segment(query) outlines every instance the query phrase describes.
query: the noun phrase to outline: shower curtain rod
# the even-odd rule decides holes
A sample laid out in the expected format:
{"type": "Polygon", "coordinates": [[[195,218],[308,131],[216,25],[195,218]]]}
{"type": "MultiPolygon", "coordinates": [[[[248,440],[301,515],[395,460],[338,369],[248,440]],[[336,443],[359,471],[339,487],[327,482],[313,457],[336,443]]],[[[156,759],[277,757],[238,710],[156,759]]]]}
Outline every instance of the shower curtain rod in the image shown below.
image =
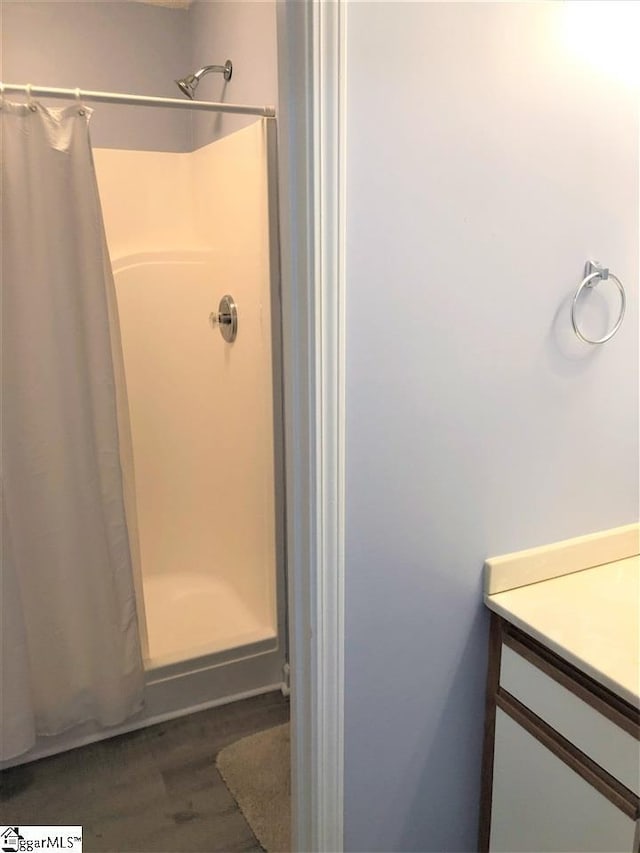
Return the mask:
{"type": "Polygon", "coordinates": [[[0,93],[16,93],[34,96],[67,99],[75,99],[87,102],[98,102],[137,106],[160,107],[261,116],[272,118],[276,115],[274,106],[261,106],[243,105],[150,96],[143,96],[119,93],[84,90],[54,88],[31,85],[0,83],[0,93]]]}

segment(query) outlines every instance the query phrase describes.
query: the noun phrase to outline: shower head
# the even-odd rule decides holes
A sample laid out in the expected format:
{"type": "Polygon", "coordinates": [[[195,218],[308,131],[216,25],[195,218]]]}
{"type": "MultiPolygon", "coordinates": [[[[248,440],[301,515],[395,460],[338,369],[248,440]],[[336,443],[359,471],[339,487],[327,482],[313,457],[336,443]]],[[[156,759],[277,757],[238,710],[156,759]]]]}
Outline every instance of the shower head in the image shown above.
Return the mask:
{"type": "Polygon", "coordinates": [[[194,99],[195,91],[197,87],[199,80],[194,74],[191,74],[186,77],[175,81],[182,92],[190,99],[194,99]]]}
{"type": "Polygon", "coordinates": [[[217,65],[209,65],[201,68],[195,72],[175,81],[182,92],[190,99],[194,99],[196,90],[201,78],[209,73],[215,72],[222,73],[225,81],[231,80],[233,68],[231,60],[227,60],[223,66],[217,65]]]}

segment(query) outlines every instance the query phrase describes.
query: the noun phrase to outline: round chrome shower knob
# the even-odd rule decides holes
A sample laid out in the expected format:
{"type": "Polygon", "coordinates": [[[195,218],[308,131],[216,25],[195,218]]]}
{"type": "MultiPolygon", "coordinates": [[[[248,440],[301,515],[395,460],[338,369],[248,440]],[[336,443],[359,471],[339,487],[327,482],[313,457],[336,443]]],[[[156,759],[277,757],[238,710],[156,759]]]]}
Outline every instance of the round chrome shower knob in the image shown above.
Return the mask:
{"type": "Polygon", "coordinates": [[[222,336],[226,342],[230,343],[234,341],[237,335],[238,324],[237,309],[236,305],[233,299],[230,295],[226,295],[221,298],[217,311],[211,312],[209,319],[212,328],[218,328],[222,336]]]}

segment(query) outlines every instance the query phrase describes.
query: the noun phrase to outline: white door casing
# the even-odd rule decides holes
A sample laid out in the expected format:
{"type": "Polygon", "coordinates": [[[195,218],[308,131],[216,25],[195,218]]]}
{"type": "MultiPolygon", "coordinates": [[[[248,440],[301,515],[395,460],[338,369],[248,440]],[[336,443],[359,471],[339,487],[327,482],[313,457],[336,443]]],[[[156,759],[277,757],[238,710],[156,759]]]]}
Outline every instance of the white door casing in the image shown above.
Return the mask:
{"type": "Polygon", "coordinates": [[[345,4],[340,2],[302,3],[288,0],[278,6],[279,124],[283,329],[284,336],[285,436],[287,467],[287,530],[292,696],[292,760],[293,850],[341,853],[343,837],[344,463],[344,184],[345,4]]]}

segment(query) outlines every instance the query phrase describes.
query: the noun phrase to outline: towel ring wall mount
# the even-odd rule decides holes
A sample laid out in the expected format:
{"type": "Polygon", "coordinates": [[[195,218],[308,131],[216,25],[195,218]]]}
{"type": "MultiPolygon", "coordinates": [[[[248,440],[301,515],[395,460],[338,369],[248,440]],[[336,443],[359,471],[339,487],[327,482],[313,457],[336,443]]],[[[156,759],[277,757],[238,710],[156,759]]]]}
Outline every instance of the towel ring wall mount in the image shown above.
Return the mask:
{"type": "Polygon", "coordinates": [[[595,345],[603,344],[611,339],[618,331],[623,321],[626,308],[626,295],[621,280],[597,261],[586,261],[584,276],[573,297],[571,307],[571,318],[573,329],[577,337],[585,343],[595,345]],[[589,339],[579,328],[576,317],[576,310],[577,302],[584,288],[591,289],[601,282],[602,281],[611,280],[616,286],[620,295],[621,305],[618,317],[612,329],[604,336],[598,339],[589,339]]]}

